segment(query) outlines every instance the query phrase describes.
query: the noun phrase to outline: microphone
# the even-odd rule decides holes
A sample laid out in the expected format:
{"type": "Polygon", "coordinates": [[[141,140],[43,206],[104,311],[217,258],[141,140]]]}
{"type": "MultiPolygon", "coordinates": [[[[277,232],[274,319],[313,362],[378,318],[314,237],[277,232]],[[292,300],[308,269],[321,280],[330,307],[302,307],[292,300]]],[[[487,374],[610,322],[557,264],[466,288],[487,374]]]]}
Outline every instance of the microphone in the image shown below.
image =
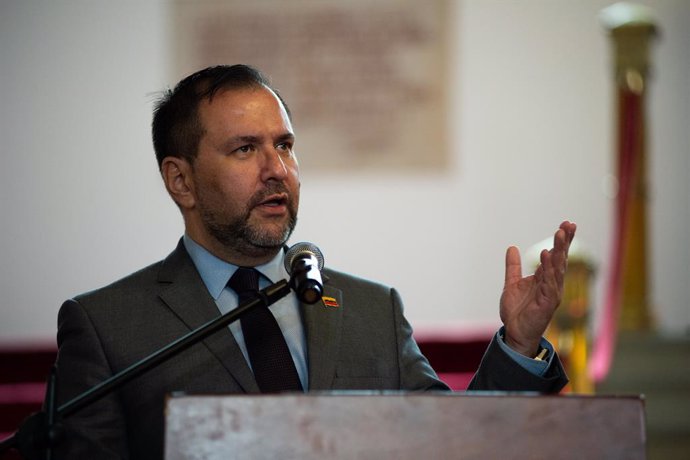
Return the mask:
{"type": "Polygon", "coordinates": [[[317,302],[322,298],[323,292],[323,285],[320,271],[323,267],[324,263],[324,257],[318,247],[311,243],[307,242],[301,242],[293,245],[287,252],[284,259],[284,265],[288,273],[290,273],[290,286],[296,293],[299,300],[308,304],[313,304],[317,302]]]}

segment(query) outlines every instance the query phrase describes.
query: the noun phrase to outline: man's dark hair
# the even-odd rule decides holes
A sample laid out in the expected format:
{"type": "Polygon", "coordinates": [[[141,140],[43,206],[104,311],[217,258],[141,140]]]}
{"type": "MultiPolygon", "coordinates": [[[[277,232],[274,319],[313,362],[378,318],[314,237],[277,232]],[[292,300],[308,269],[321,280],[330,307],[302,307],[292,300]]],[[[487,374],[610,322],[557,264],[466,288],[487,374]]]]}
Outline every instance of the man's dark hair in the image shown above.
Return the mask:
{"type": "Polygon", "coordinates": [[[210,67],[199,71],[181,80],[174,89],[165,91],[155,105],[152,126],[152,134],[153,144],[159,168],[165,158],[169,156],[182,158],[193,164],[197,154],[199,143],[204,131],[198,112],[200,102],[205,99],[211,101],[219,90],[265,87],[272,90],[280,100],[289,117],[290,115],[288,107],[275,89],[271,88],[269,80],[258,70],[242,64],[229,66],[225,65],[210,67]]]}

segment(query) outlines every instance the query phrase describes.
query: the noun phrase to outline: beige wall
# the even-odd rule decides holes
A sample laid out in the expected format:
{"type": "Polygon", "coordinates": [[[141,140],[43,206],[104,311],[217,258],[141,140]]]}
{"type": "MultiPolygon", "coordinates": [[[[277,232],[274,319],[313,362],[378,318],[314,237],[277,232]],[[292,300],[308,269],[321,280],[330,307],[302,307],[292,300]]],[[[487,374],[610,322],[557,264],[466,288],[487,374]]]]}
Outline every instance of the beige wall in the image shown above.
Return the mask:
{"type": "MultiPolygon", "coordinates": [[[[510,243],[526,248],[546,237],[565,218],[579,222],[579,238],[600,266],[595,303],[601,303],[601,283],[607,267],[612,202],[605,185],[613,164],[612,90],[608,41],[595,16],[610,2],[553,0],[527,1],[468,0],[454,3],[451,118],[453,166],[442,174],[390,176],[360,174],[348,177],[304,174],[301,219],[293,241],[310,240],[322,247],[329,265],[394,285],[402,291],[411,321],[418,326],[443,323],[495,328],[498,323],[497,303],[502,283],[504,250],[510,243]]],[[[0,1],[0,102],[2,246],[0,270],[0,340],[53,339],[57,309],[63,299],[107,283],[166,255],[182,233],[181,219],[159,183],[149,137],[152,94],[170,84],[169,6],[166,2],[46,1],[0,1]]],[[[686,335],[690,326],[690,245],[685,234],[690,226],[689,146],[690,82],[690,30],[690,4],[682,0],[653,1],[663,33],[654,51],[655,66],[650,109],[652,275],[655,309],[662,331],[686,335]]]]}

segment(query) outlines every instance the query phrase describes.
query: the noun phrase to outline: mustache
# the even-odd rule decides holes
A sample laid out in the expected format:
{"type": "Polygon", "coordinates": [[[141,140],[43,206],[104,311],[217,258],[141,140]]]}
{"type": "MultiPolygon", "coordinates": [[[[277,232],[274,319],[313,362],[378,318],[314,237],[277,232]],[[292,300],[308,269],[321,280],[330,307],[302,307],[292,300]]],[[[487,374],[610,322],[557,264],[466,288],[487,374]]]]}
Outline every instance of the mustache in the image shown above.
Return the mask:
{"type": "Polygon", "coordinates": [[[255,207],[258,206],[268,198],[269,196],[277,194],[283,194],[287,196],[286,200],[289,207],[293,206],[292,205],[293,198],[286,186],[282,183],[278,182],[271,182],[264,189],[259,191],[252,196],[249,202],[247,207],[247,211],[249,211],[255,207]]]}

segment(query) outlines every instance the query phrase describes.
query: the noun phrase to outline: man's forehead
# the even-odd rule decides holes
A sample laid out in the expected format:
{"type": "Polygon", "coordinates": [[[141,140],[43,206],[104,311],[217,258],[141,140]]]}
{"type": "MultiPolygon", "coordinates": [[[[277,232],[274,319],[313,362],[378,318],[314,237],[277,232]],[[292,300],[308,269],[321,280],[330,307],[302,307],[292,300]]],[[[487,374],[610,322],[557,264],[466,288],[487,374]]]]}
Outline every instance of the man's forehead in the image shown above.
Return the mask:
{"type": "Polygon", "coordinates": [[[212,129],[234,134],[257,135],[261,130],[271,127],[271,131],[281,131],[281,135],[288,133],[292,136],[292,127],[290,117],[281,100],[271,89],[264,86],[253,86],[255,87],[231,88],[217,91],[210,99],[203,100],[199,108],[200,119],[205,131],[212,129]]]}
{"type": "Polygon", "coordinates": [[[281,100],[271,89],[264,86],[255,86],[257,87],[231,88],[217,91],[211,98],[202,100],[199,107],[199,116],[204,124],[215,120],[219,121],[233,117],[235,122],[245,119],[272,117],[279,112],[279,116],[283,119],[285,124],[291,126],[290,116],[281,100]]]}

